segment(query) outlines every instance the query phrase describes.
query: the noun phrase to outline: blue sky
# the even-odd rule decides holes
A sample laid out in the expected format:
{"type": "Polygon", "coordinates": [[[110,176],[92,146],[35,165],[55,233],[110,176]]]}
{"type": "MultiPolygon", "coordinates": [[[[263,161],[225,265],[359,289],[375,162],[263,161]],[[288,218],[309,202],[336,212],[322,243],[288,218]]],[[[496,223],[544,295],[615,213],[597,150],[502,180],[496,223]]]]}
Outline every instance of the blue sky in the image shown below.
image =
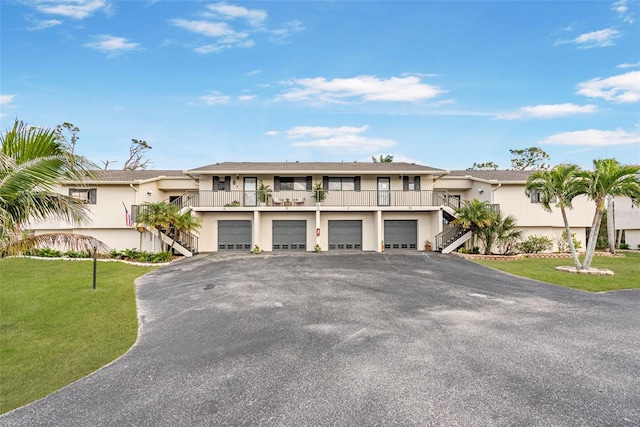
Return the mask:
{"type": "Polygon", "coordinates": [[[396,161],[410,161],[445,169],[464,169],[476,162],[494,161],[502,168],[510,168],[509,150],[537,146],[550,153],[552,164],[571,161],[587,167],[594,158],[614,157],[624,163],[640,163],[640,5],[638,1],[461,1],[441,2],[419,1],[312,1],[212,2],[206,1],[4,0],[0,2],[1,29],[0,126],[7,130],[17,118],[34,125],[51,127],[69,121],[80,128],[77,151],[98,164],[110,160],[110,169],[120,169],[127,157],[131,138],[144,139],[154,148],[148,153],[154,169],[186,169],[223,161],[370,161],[370,155],[393,154],[396,161]]]}

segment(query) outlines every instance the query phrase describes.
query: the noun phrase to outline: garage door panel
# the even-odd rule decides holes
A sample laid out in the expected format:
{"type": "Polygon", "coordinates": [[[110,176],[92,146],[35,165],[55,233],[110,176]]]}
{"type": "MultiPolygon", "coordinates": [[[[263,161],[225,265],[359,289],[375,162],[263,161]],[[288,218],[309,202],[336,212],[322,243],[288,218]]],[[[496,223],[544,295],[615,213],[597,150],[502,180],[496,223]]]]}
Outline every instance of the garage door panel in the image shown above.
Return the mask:
{"type": "Polygon", "coordinates": [[[362,246],[362,220],[331,220],[328,222],[329,226],[329,250],[361,250],[362,246]]]}
{"type": "Polygon", "coordinates": [[[218,250],[251,250],[252,237],[251,220],[222,220],[218,222],[218,250]]]}
{"type": "Polygon", "coordinates": [[[385,249],[404,249],[408,250],[413,249],[417,249],[417,220],[384,220],[384,235],[385,249]]]}
{"type": "Polygon", "coordinates": [[[306,250],[306,220],[274,220],[272,223],[273,250],[306,250]]]}

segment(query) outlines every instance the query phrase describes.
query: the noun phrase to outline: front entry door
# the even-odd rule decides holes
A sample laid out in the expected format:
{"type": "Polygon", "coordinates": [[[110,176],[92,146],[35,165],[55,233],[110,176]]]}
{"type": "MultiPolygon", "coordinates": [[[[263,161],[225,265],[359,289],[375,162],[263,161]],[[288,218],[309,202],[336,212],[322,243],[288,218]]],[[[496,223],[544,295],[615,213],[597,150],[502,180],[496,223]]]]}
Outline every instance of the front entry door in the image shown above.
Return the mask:
{"type": "Polygon", "coordinates": [[[378,178],[378,206],[390,206],[390,178],[378,178]]]}
{"type": "Polygon", "coordinates": [[[252,177],[244,178],[244,206],[257,206],[257,178],[252,177]]]}

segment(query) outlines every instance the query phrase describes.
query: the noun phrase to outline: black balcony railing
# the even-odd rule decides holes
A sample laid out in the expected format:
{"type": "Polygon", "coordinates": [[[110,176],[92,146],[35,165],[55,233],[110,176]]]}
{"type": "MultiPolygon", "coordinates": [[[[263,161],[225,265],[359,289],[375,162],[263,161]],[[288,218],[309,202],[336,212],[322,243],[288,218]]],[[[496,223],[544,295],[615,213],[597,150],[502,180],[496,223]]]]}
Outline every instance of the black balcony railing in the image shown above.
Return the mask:
{"type": "Polygon", "coordinates": [[[323,206],[334,207],[369,207],[373,206],[408,207],[438,206],[445,205],[455,208],[460,207],[460,198],[449,195],[445,192],[428,190],[416,191],[388,190],[356,190],[343,191],[327,190],[318,194],[313,191],[294,190],[288,191],[271,191],[267,192],[234,190],[228,191],[219,191],[204,190],[197,192],[190,192],[173,201],[181,207],[187,206],[198,207],[296,207],[313,206],[317,203],[323,206]]]}

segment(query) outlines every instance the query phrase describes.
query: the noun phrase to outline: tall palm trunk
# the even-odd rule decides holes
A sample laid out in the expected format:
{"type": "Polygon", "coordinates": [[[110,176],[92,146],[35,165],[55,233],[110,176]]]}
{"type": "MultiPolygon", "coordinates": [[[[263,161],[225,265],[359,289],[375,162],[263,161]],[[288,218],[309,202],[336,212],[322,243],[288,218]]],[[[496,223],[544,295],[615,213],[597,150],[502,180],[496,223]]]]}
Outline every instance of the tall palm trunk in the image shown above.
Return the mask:
{"type": "Polygon", "coordinates": [[[604,211],[604,201],[601,199],[596,202],[596,210],[590,233],[588,245],[587,246],[585,259],[582,268],[585,269],[589,269],[594,255],[600,226],[604,211]]]}
{"type": "Polygon", "coordinates": [[[565,227],[568,242],[576,269],[580,269],[583,267],[580,262],[577,253],[573,240],[571,233],[567,216],[565,208],[561,206],[561,211],[565,227]]]}
{"type": "Polygon", "coordinates": [[[616,247],[615,235],[614,206],[614,199],[612,195],[607,195],[607,226],[608,242],[609,250],[612,255],[616,253],[615,247],[616,247]]]}

